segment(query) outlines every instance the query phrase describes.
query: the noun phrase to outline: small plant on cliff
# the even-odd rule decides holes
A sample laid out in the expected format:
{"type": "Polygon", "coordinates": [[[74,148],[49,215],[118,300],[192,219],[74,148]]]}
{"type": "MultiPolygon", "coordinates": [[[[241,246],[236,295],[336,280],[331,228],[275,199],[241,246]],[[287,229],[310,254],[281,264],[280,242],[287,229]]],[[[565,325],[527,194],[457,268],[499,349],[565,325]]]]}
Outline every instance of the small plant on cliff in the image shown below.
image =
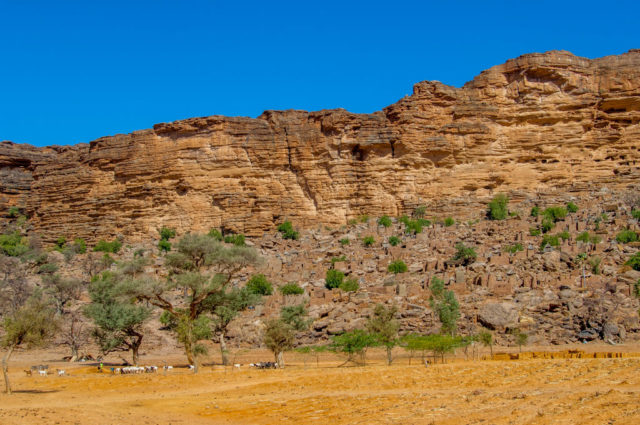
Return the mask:
{"type": "Polygon", "coordinates": [[[223,236],[220,230],[215,228],[211,228],[208,234],[208,236],[220,242],[224,240],[223,236]]]}
{"type": "Polygon", "coordinates": [[[493,199],[489,202],[488,207],[487,215],[490,220],[503,220],[507,218],[508,212],[508,206],[509,198],[504,194],[496,194],[493,199]]]}
{"type": "Polygon", "coordinates": [[[523,251],[524,249],[521,243],[516,243],[512,245],[510,245],[505,247],[505,251],[511,254],[514,254],[520,251],[523,251]]]}
{"type": "Polygon", "coordinates": [[[251,277],[248,282],[246,286],[247,289],[250,293],[258,295],[271,295],[273,292],[273,287],[272,285],[263,274],[256,274],[251,277]]]}
{"type": "Polygon", "coordinates": [[[566,231],[564,231],[559,233],[558,232],[557,236],[564,241],[570,239],[570,234],[566,231]]]}
{"type": "Polygon", "coordinates": [[[636,298],[640,298],[640,279],[634,283],[633,288],[633,294],[636,298]]]}
{"type": "Polygon", "coordinates": [[[444,223],[445,227],[449,227],[455,224],[455,220],[451,217],[447,217],[446,219],[445,217],[444,223]]]}
{"type": "Polygon", "coordinates": [[[634,219],[639,220],[640,220],[640,209],[632,209],[631,214],[634,219]]]}
{"type": "Polygon", "coordinates": [[[616,241],[620,243],[627,243],[634,242],[638,241],[638,235],[634,231],[627,229],[625,229],[617,234],[616,237],[616,241]]]}
{"type": "Polygon", "coordinates": [[[296,240],[299,238],[299,232],[295,231],[290,221],[286,221],[278,225],[277,229],[282,235],[283,239],[296,240]]]}
{"type": "Polygon", "coordinates": [[[477,253],[473,247],[468,247],[460,242],[455,245],[456,253],[453,258],[454,261],[462,260],[463,265],[467,265],[475,261],[477,257],[477,253]]]}
{"type": "Polygon", "coordinates": [[[407,272],[408,268],[404,261],[400,260],[395,260],[388,265],[388,271],[391,273],[396,274],[403,273],[407,272]]]}
{"type": "Polygon", "coordinates": [[[529,232],[531,236],[540,236],[541,234],[541,230],[536,228],[530,228],[529,232]]]}
{"type": "Polygon", "coordinates": [[[364,246],[367,247],[371,247],[375,242],[375,238],[372,236],[365,236],[362,240],[364,246]]]}
{"type": "Polygon", "coordinates": [[[540,214],[540,208],[537,206],[533,206],[535,207],[532,207],[530,214],[531,217],[538,217],[540,214]]]}
{"type": "Polygon", "coordinates": [[[566,205],[566,209],[568,213],[575,213],[577,212],[579,208],[578,207],[575,203],[571,202],[570,202],[566,205]]]}
{"type": "Polygon", "coordinates": [[[388,243],[392,246],[397,246],[401,241],[401,239],[399,237],[395,236],[390,236],[388,239],[388,243]]]}
{"type": "Polygon", "coordinates": [[[640,251],[630,257],[625,264],[631,266],[634,270],[639,271],[640,271],[640,251]]]}
{"type": "Polygon", "coordinates": [[[175,237],[176,233],[175,229],[168,228],[163,226],[159,231],[160,236],[160,240],[158,244],[159,250],[163,252],[169,252],[171,249],[171,243],[168,241],[172,238],[175,237]]]}
{"type": "Polygon", "coordinates": [[[82,254],[86,253],[86,243],[84,239],[80,238],[75,238],[71,248],[74,252],[78,254],[82,254]]]}
{"type": "Polygon", "coordinates": [[[325,278],[325,284],[326,288],[330,289],[339,288],[343,281],[345,276],[343,272],[335,269],[327,270],[325,278]]]}
{"type": "Polygon", "coordinates": [[[412,214],[414,218],[424,218],[424,217],[426,214],[426,207],[425,205],[421,205],[417,207],[416,207],[412,214]]]}
{"type": "Polygon", "coordinates": [[[543,216],[547,219],[551,220],[555,223],[565,218],[567,214],[567,209],[563,207],[559,206],[555,206],[547,208],[543,211],[543,216]]]}
{"type": "Polygon", "coordinates": [[[345,280],[339,285],[339,289],[340,289],[345,292],[356,292],[359,288],[359,284],[356,278],[349,278],[345,280]]]}
{"type": "Polygon", "coordinates": [[[16,218],[20,215],[20,211],[18,207],[13,206],[9,208],[8,213],[8,217],[11,218],[16,218]]]}
{"type": "Polygon", "coordinates": [[[0,234],[0,252],[8,256],[17,257],[21,256],[29,251],[28,243],[27,239],[22,237],[18,231],[14,231],[16,232],[4,234],[0,234]]]}
{"type": "Polygon", "coordinates": [[[541,251],[547,244],[553,247],[558,247],[560,244],[559,237],[556,235],[544,235],[540,246],[541,251]]]}
{"type": "Polygon", "coordinates": [[[332,265],[338,262],[343,262],[347,261],[347,257],[344,255],[337,257],[332,257],[330,261],[332,265]]]}
{"type": "Polygon", "coordinates": [[[158,249],[162,252],[167,252],[171,251],[171,243],[167,240],[161,239],[158,243],[158,249]]]}
{"type": "Polygon", "coordinates": [[[370,217],[366,214],[362,214],[364,215],[360,215],[357,219],[360,223],[368,223],[370,217]]]}
{"type": "Polygon", "coordinates": [[[232,234],[230,235],[226,235],[224,238],[224,242],[232,244],[236,246],[245,246],[245,236],[242,234],[232,234]]]}
{"type": "Polygon", "coordinates": [[[101,240],[94,246],[93,251],[97,252],[114,253],[118,253],[122,246],[122,244],[116,237],[112,242],[108,242],[103,240],[101,240]]]}
{"type": "Polygon", "coordinates": [[[291,282],[284,285],[279,288],[279,292],[283,295],[299,295],[304,294],[304,289],[301,287],[296,283],[291,282]]]}
{"type": "Polygon", "coordinates": [[[429,288],[431,292],[430,303],[432,308],[437,314],[442,325],[441,332],[454,335],[457,329],[457,322],[460,317],[459,304],[453,291],[444,289],[444,281],[434,276],[429,288]]]}
{"type": "Polygon", "coordinates": [[[392,225],[392,221],[390,217],[386,215],[384,215],[378,219],[377,224],[386,228],[390,227],[392,225]]]}
{"type": "Polygon", "coordinates": [[[600,274],[600,270],[601,258],[597,256],[593,256],[588,259],[588,262],[591,267],[591,270],[593,274],[598,275],[600,274]]]}
{"type": "Polygon", "coordinates": [[[343,246],[349,245],[350,241],[348,238],[343,238],[339,240],[339,243],[343,246]]]}

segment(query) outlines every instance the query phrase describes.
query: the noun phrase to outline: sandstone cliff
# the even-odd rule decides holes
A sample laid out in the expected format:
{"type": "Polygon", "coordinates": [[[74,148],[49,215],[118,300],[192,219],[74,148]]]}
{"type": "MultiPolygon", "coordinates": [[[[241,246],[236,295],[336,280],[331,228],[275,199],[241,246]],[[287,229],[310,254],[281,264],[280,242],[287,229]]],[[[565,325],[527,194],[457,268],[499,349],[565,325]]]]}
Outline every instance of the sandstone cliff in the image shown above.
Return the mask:
{"type": "Polygon", "coordinates": [[[615,189],[640,180],[640,49],[620,55],[591,60],[560,51],[526,55],[487,70],[459,89],[436,82],[416,83],[413,94],[374,114],[354,114],[340,109],[316,112],[292,111],[267,111],[257,118],[211,116],[155,125],[153,129],[98,139],[90,143],[66,147],[39,148],[0,142],[0,210],[16,204],[28,213],[35,228],[48,240],[61,236],[95,239],[121,234],[132,240],[147,238],[163,225],[175,227],[181,232],[221,227],[256,236],[288,217],[298,226],[338,225],[357,215],[399,215],[422,203],[434,209],[445,204],[455,206],[504,190],[516,199],[556,190],[579,192],[602,184],[615,189]]]}

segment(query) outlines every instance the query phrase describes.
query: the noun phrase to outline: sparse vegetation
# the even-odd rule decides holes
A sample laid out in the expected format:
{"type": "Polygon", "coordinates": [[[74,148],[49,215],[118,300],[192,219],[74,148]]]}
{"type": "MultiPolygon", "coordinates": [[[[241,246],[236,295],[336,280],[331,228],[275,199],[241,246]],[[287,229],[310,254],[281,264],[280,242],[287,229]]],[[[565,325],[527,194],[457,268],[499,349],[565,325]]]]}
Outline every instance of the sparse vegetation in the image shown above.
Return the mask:
{"type": "Polygon", "coordinates": [[[297,284],[297,283],[292,282],[284,285],[279,288],[279,292],[283,295],[299,295],[304,294],[304,289],[297,284]]]}
{"type": "Polygon", "coordinates": [[[121,250],[122,245],[121,241],[116,238],[112,242],[108,242],[104,240],[101,240],[94,246],[93,251],[97,252],[112,253],[117,253],[121,250]]]}
{"type": "Polygon", "coordinates": [[[504,194],[497,194],[493,198],[488,205],[487,217],[491,220],[503,220],[507,218],[508,214],[508,206],[509,198],[504,194]]]}
{"type": "Polygon", "coordinates": [[[530,228],[529,233],[532,236],[540,236],[542,232],[541,231],[540,229],[534,228],[530,228]]]}
{"type": "Polygon", "coordinates": [[[289,221],[285,221],[278,226],[277,229],[282,235],[283,239],[296,240],[299,238],[299,232],[295,231],[291,222],[289,221]]]}
{"type": "Polygon", "coordinates": [[[540,214],[540,210],[539,206],[536,206],[532,207],[530,214],[531,217],[538,217],[540,214]]]}
{"type": "Polygon", "coordinates": [[[359,284],[356,278],[347,278],[339,285],[339,289],[345,292],[356,292],[359,288],[359,284]]]}
{"type": "Polygon", "coordinates": [[[473,247],[467,247],[464,243],[460,242],[455,245],[456,252],[453,258],[454,261],[462,261],[462,264],[467,265],[475,261],[477,257],[477,253],[473,247]]]}
{"type": "Polygon", "coordinates": [[[574,203],[573,202],[569,202],[566,206],[566,209],[568,213],[575,213],[579,210],[578,206],[574,203]]]}
{"type": "Polygon", "coordinates": [[[632,230],[626,229],[621,231],[616,235],[616,241],[620,243],[625,243],[637,242],[638,240],[638,234],[632,230]]]}
{"type": "Polygon", "coordinates": [[[343,246],[349,245],[350,241],[348,238],[343,238],[339,240],[339,243],[343,246]]]}
{"type": "Polygon", "coordinates": [[[242,234],[232,234],[228,235],[224,235],[224,242],[227,243],[235,245],[240,247],[245,246],[245,236],[242,234]]]}
{"type": "Polygon", "coordinates": [[[505,249],[505,251],[511,254],[514,254],[520,251],[523,251],[524,249],[521,243],[516,243],[515,244],[506,246],[505,249]]]}
{"type": "Polygon", "coordinates": [[[391,365],[393,360],[392,353],[392,349],[399,343],[398,338],[399,322],[394,318],[399,309],[395,305],[387,307],[382,304],[377,304],[367,322],[366,327],[369,333],[374,336],[378,344],[385,347],[387,355],[387,364],[391,365]]]}
{"type": "Polygon", "coordinates": [[[547,234],[543,236],[540,246],[541,251],[543,249],[548,245],[552,247],[558,247],[560,244],[560,239],[558,235],[549,235],[547,234]]]}
{"type": "Polygon", "coordinates": [[[388,243],[392,246],[396,246],[401,243],[401,239],[399,237],[395,236],[390,236],[388,239],[388,243]]]}
{"type": "Polygon", "coordinates": [[[377,342],[375,336],[361,329],[357,329],[352,331],[343,333],[343,334],[334,336],[330,345],[330,349],[336,352],[345,354],[347,358],[343,364],[346,364],[350,362],[359,363],[355,360],[357,355],[360,359],[360,364],[366,364],[366,350],[371,347],[375,346],[377,342]]]}
{"type": "Polygon", "coordinates": [[[434,276],[432,279],[431,284],[429,288],[431,292],[430,301],[431,307],[436,313],[442,325],[441,332],[453,335],[457,332],[457,322],[460,317],[459,304],[453,291],[444,289],[444,281],[434,276]]]}
{"type": "Polygon", "coordinates": [[[634,270],[639,271],[640,271],[640,251],[638,252],[637,252],[625,262],[625,265],[627,265],[631,266],[634,270]]]}
{"type": "Polygon", "coordinates": [[[455,220],[451,217],[446,217],[444,221],[444,225],[445,227],[449,227],[455,224],[455,220]]]}
{"type": "Polygon", "coordinates": [[[375,242],[375,238],[372,236],[365,236],[362,240],[364,246],[367,247],[371,247],[375,242]]]}
{"type": "Polygon", "coordinates": [[[640,209],[635,209],[634,207],[631,212],[632,217],[637,220],[640,220],[640,209]]]}
{"type": "Polygon", "coordinates": [[[567,208],[559,206],[555,206],[553,207],[549,207],[544,210],[543,215],[546,219],[553,221],[555,223],[562,220],[566,217],[567,213],[567,208]]]}
{"type": "Polygon", "coordinates": [[[404,273],[408,271],[408,268],[404,261],[400,260],[395,260],[388,265],[388,271],[391,273],[395,274],[404,273]]]}
{"type": "Polygon", "coordinates": [[[386,215],[384,215],[378,219],[377,224],[386,228],[390,227],[392,225],[392,221],[390,217],[386,215]]]}
{"type": "Polygon", "coordinates": [[[208,234],[208,236],[218,241],[222,242],[224,239],[222,234],[220,230],[215,228],[211,228],[208,234]]]}
{"type": "Polygon", "coordinates": [[[337,257],[332,257],[330,261],[332,265],[339,262],[343,262],[347,261],[347,257],[344,255],[337,257]]]}
{"type": "Polygon", "coordinates": [[[426,206],[424,205],[420,205],[414,209],[413,214],[412,214],[414,218],[424,218],[426,214],[426,206]]]}
{"type": "Polygon", "coordinates": [[[345,276],[343,272],[335,269],[327,270],[325,280],[325,288],[330,289],[339,288],[343,281],[345,276]]]}
{"type": "Polygon", "coordinates": [[[591,267],[591,270],[593,274],[598,275],[600,274],[600,266],[602,259],[598,256],[593,256],[588,259],[588,262],[591,267]]]}
{"type": "Polygon", "coordinates": [[[263,274],[254,274],[249,280],[246,285],[247,290],[251,293],[264,296],[273,294],[273,286],[267,279],[263,274]]]}

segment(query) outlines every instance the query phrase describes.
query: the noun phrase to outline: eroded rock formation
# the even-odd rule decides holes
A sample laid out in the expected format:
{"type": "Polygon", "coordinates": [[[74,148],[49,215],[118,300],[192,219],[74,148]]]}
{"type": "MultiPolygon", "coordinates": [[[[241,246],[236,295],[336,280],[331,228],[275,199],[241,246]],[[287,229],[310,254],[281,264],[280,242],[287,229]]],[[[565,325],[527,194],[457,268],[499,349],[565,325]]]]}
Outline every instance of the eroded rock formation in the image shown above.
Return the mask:
{"type": "Polygon", "coordinates": [[[552,190],[579,192],[595,185],[624,186],[640,178],[640,49],[620,55],[591,60],[560,51],[526,55],[487,70],[459,89],[436,82],[416,83],[413,94],[374,114],[354,114],[340,109],[315,112],[293,111],[267,111],[256,119],[214,116],[155,125],[153,129],[98,139],[90,143],[66,147],[37,148],[0,142],[0,210],[16,204],[28,212],[36,230],[49,240],[58,236],[83,237],[90,240],[122,234],[134,240],[147,238],[164,224],[182,230],[202,231],[217,226],[256,236],[288,217],[298,226],[336,225],[361,214],[396,215],[410,211],[417,205],[460,204],[504,190],[516,198],[552,190]]]}

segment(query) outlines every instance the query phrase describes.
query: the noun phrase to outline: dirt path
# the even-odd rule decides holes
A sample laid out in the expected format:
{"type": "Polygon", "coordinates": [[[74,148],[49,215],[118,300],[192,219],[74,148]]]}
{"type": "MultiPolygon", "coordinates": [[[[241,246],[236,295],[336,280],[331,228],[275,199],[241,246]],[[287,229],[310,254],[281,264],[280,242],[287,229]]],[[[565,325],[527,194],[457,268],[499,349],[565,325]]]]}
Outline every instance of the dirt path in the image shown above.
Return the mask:
{"type": "Polygon", "coordinates": [[[8,425],[19,424],[277,424],[327,423],[332,424],[558,424],[593,423],[640,424],[640,358],[576,359],[460,362],[427,367],[402,365],[388,367],[380,365],[354,368],[312,367],[305,369],[300,365],[286,370],[259,371],[244,367],[239,370],[214,370],[207,368],[197,376],[184,369],[175,369],[167,375],[116,375],[96,373],[94,367],[70,369],[71,376],[27,377],[17,371],[11,373],[16,392],[13,396],[0,395],[0,423],[8,425]]]}

